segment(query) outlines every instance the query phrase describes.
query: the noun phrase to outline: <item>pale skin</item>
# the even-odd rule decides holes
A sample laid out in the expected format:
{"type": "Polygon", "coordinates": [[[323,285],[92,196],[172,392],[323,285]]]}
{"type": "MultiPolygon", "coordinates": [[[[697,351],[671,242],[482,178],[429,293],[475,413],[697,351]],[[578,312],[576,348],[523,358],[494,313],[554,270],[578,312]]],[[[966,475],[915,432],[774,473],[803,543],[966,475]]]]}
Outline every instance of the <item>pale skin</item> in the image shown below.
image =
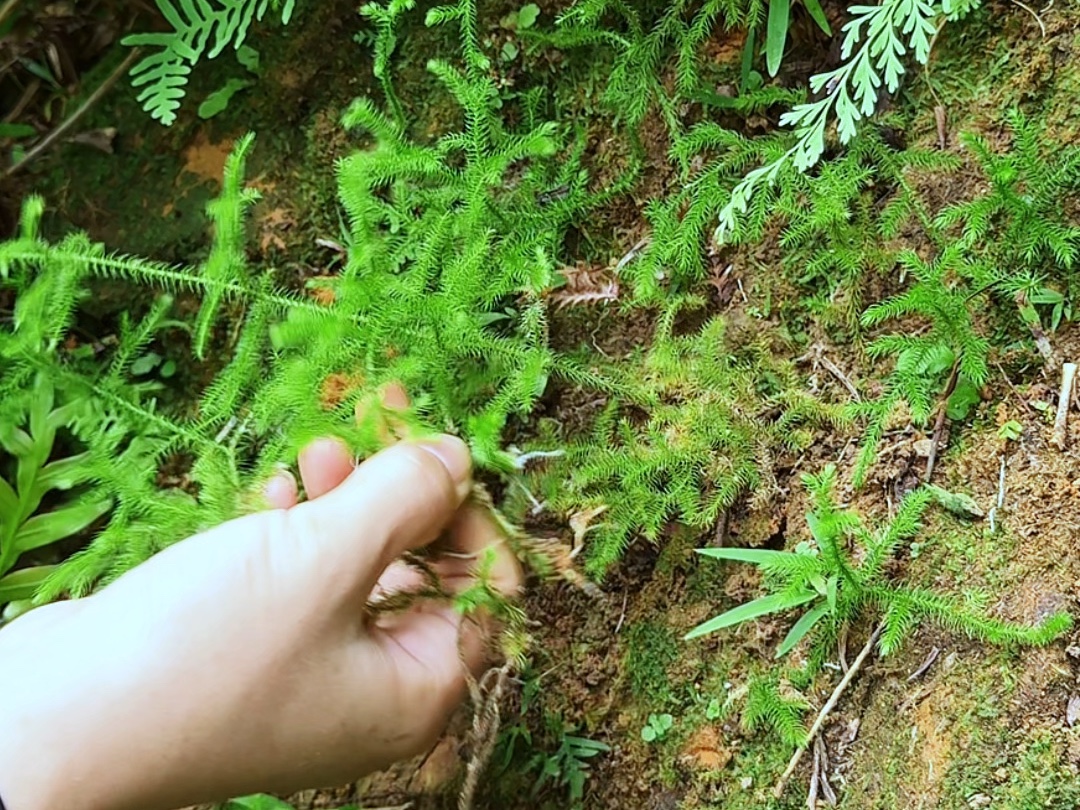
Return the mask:
{"type": "Polygon", "coordinates": [[[484,667],[489,645],[476,624],[463,620],[449,603],[421,602],[406,611],[370,617],[368,601],[412,585],[417,574],[398,560],[404,552],[428,546],[443,584],[453,592],[469,585],[477,556],[488,548],[496,551],[495,582],[507,595],[517,592],[521,573],[496,528],[479,509],[464,503],[472,483],[468,449],[457,438],[446,436],[392,446],[356,467],[343,444],[318,440],[300,454],[299,471],[307,499],[300,500],[296,480],[283,473],[265,487],[270,509],[228,523],[174,545],[89,598],[39,607],[0,632],[0,795],[9,810],[163,810],[257,792],[289,793],[304,788],[342,784],[433,746],[466,691],[464,661],[475,673],[484,667]]]}

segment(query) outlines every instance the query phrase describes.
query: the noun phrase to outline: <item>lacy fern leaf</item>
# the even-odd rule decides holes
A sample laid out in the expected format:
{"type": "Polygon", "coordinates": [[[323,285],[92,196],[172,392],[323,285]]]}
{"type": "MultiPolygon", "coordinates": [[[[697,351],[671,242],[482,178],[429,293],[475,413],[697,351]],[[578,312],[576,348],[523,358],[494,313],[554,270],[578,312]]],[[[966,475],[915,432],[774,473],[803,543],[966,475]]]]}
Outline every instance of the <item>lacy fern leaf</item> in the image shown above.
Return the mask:
{"type": "Polygon", "coordinates": [[[798,105],[781,117],[781,125],[794,127],[796,143],[780,156],[749,172],[734,188],[727,203],[719,213],[715,239],[723,244],[737,231],[737,219],[746,213],[752,197],[761,189],[774,183],[788,164],[801,173],[816,165],[824,152],[827,127],[835,116],[840,143],[847,144],[855,137],[858,122],[874,113],[882,87],[891,93],[897,90],[905,69],[902,59],[910,50],[919,64],[925,64],[929,56],[931,39],[937,30],[936,20],[943,15],[950,20],[958,19],[979,4],[970,0],[960,3],[949,0],[941,4],[920,0],[884,0],[878,5],[857,5],[849,8],[853,18],[842,28],[845,34],[841,55],[845,62],[836,69],[810,77],[810,91],[824,96],[798,105]]]}
{"type": "Polygon", "coordinates": [[[155,0],[157,7],[172,28],[170,32],[134,34],[124,38],[123,45],[155,49],[131,69],[132,85],[140,89],[137,99],[152,116],[166,126],[174,123],[192,67],[203,57],[214,58],[228,47],[238,48],[243,44],[253,20],[262,20],[270,6],[280,10],[282,24],[288,24],[292,14],[296,0],[155,0]]]}

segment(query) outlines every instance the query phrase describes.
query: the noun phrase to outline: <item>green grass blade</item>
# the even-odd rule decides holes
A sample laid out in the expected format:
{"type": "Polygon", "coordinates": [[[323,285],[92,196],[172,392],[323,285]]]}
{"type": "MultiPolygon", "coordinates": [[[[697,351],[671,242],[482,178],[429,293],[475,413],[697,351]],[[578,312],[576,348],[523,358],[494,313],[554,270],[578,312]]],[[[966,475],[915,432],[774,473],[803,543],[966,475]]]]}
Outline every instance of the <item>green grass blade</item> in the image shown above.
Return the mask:
{"type": "Polygon", "coordinates": [[[58,567],[49,565],[25,568],[0,578],[0,605],[10,602],[31,599],[35,594],[39,586],[58,567]]]}
{"type": "Polygon", "coordinates": [[[777,612],[801,605],[819,597],[815,591],[800,591],[802,592],[773,594],[756,599],[732,609],[697,626],[684,636],[684,640],[691,640],[730,626],[771,613],[777,612]]]}
{"type": "Polygon", "coordinates": [[[786,552],[764,549],[732,548],[704,548],[694,550],[700,555],[716,559],[737,561],[760,565],[775,561],[780,562],[796,555],[791,552],[786,552]]]}
{"type": "Polygon", "coordinates": [[[756,45],[756,31],[755,27],[750,27],[747,32],[746,39],[741,57],[740,72],[740,94],[745,92],[748,88],[750,76],[753,69],[753,61],[756,45]]]}
{"type": "Polygon", "coordinates": [[[81,531],[107,512],[112,506],[112,501],[107,499],[68,506],[28,519],[16,534],[14,544],[18,554],[45,546],[81,531]]]}
{"type": "Polygon", "coordinates": [[[790,0],[770,0],[765,47],[767,68],[769,75],[773,77],[778,73],[787,39],[790,11],[790,0]]]}
{"type": "Polygon", "coordinates": [[[778,649],[776,653],[776,658],[781,658],[792,650],[810,631],[822,617],[828,613],[830,607],[826,602],[806,611],[790,630],[778,649]]]}
{"type": "Polygon", "coordinates": [[[813,19],[827,36],[832,36],[832,32],[826,16],[818,0],[803,0],[803,4],[813,19]]]}

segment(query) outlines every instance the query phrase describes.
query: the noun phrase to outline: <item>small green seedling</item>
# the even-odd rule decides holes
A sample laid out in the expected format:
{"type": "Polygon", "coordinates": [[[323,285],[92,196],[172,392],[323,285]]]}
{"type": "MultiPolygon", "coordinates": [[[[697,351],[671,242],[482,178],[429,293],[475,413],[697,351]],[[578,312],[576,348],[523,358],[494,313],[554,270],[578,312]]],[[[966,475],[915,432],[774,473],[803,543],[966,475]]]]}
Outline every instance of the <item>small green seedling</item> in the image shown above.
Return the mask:
{"type": "Polygon", "coordinates": [[[260,73],[260,57],[259,52],[249,46],[245,45],[236,50],[237,61],[255,78],[230,78],[220,87],[208,95],[198,108],[198,114],[201,119],[208,119],[214,117],[227,109],[232,99],[236,94],[253,86],[260,73]]]}
{"type": "Polygon", "coordinates": [[[541,753],[536,755],[530,763],[529,769],[540,766],[540,773],[533,787],[532,796],[537,797],[549,783],[565,787],[571,809],[579,807],[583,799],[585,783],[590,773],[588,760],[602,753],[610,752],[610,747],[602,742],[562,732],[559,748],[551,755],[541,753]]]}
{"type": "Polygon", "coordinates": [[[997,433],[998,437],[1005,441],[1016,441],[1020,439],[1023,433],[1023,426],[1015,420],[1011,420],[1001,425],[997,433]]]}
{"type": "Polygon", "coordinates": [[[723,713],[723,704],[719,698],[713,697],[709,702],[706,708],[705,713],[706,719],[713,721],[720,719],[723,713]]]}
{"type": "Polygon", "coordinates": [[[165,380],[175,375],[178,366],[174,360],[165,358],[156,352],[148,351],[133,361],[130,367],[131,374],[137,377],[146,376],[156,371],[157,375],[165,380]]]}
{"type": "Polygon", "coordinates": [[[519,9],[508,14],[499,21],[502,28],[518,31],[526,30],[534,26],[540,14],[540,7],[534,3],[528,3],[519,9]]]}
{"type": "Polygon", "coordinates": [[[674,719],[672,715],[665,713],[663,714],[650,714],[647,723],[641,730],[641,737],[646,743],[651,743],[663,740],[674,726],[674,719]]]}

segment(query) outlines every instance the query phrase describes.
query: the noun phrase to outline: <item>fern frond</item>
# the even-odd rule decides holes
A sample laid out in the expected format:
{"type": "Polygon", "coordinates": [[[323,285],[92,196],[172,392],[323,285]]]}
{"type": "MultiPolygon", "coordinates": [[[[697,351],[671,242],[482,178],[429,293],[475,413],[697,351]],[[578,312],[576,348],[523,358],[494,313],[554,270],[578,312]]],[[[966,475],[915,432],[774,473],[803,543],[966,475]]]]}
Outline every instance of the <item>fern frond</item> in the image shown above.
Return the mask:
{"type": "MultiPolygon", "coordinates": [[[[213,59],[228,47],[238,48],[244,43],[251,21],[263,19],[271,0],[180,0],[178,8],[172,0],[156,0],[157,7],[173,29],[169,33],[136,34],[125,37],[121,43],[127,46],[155,49],[135,64],[130,73],[133,87],[142,88],[137,99],[151,116],[167,126],[174,122],[192,67],[205,55],[213,59]]],[[[295,0],[283,0],[272,4],[280,8],[282,24],[287,24],[292,14],[295,0]]]]}

